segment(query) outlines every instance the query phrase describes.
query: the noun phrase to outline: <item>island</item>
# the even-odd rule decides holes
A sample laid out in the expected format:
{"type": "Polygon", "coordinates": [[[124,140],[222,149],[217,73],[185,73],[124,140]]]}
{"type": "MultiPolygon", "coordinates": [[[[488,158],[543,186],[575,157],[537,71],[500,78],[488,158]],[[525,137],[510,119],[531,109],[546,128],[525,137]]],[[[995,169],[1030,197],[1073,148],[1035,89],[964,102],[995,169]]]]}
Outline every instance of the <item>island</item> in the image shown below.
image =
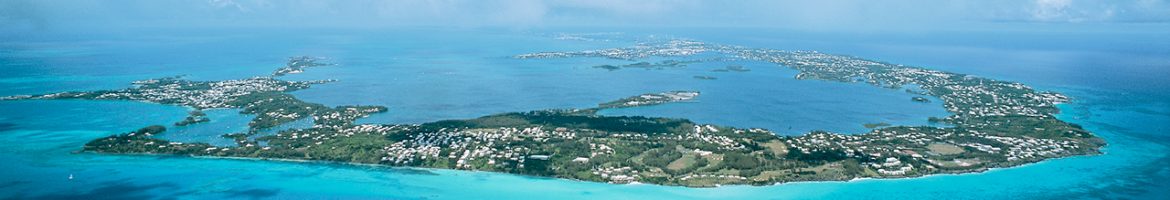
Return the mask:
{"type": "Polygon", "coordinates": [[[717,79],[717,77],[709,76],[695,75],[697,76],[693,76],[693,78],[701,80],[713,80],[717,79]]]}
{"type": "Polygon", "coordinates": [[[870,129],[876,128],[880,127],[891,126],[891,124],[883,122],[878,122],[880,123],[869,123],[863,124],[864,127],[870,129]]]}
{"type": "Polygon", "coordinates": [[[302,56],[298,57],[294,57],[290,58],[284,67],[279,68],[273,72],[272,76],[283,76],[289,74],[295,74],[304,72],[305,68],[331,65],[326,63],[321,62],[321,58],[318,58],[306,56],[302,56]]]}
{"type": "Polygon", "coordinates": [[[1060,110],[1055,106],[1070,99],[1060,94],[1035,90],[1023,84],[810,51],[787,51],[712,44],[689,40],[670,40],[631,47],[573,52],[548,52],[516,55],[515,59],[549,59],[573,57],[596,57],[630,61],[654,57],[683,57],[700,54],[724,56],[718,59],[766,62],[798,70],[797,79],[863,83],[893,90],[911,86],[920,87],[921,94],[941,99],[950,116],[930,119],[948,126],[876,126],[870,132],[851,134],[814,131],[798,136],[782,136],[765,129],[729,127],[673,118],[598,115],[598,110],[657,105],[698,100],[701,92],[684,90],[646,93],[599,104],[591,108],[557,109],[502,113],[472,119],[446,120],[417,124],[358,124],[353,121],[374,113],[387,112],[386,107],[358,105],[331,107],[299,100],[289,92],[332,81],[288,81],[277,79],[281,71],[302,71],[305,57],[295,57],[272,76],[222,81],[192,81],[174,77],[138,81],[129,89],[0,97],[4,100],[41,99],[102,99],[139,101],[188,107],[195,110],[233,108],[255,115],[248,132],[223,135],[236,141],[235,146],[216,146],[205,143],[169,141],[155,137],[165,133],[165,127],[154,126],[92,140],[81,147],[83,152],[114,154],[138,154],[320,161],[407,167],[485,171],[610,183],[644,183],[693,187],[709,187],[738,184],[765,185],[799,181],[843,181],[864,178],[902,178],[947,173],[966,173],[1021,165],[1061,157],[1098,154],[1105,141],[1079,126],[1053,117],[1060,110]],[[287,129],[268,135],[259,130],[311,117],[312,127],[287,129]]]}
{"type": "Polygon", "coordinates": [[[710,71],[714,72],[747,72],[751,71],[751,70],[740,65],[731,65],[729,66],[724,67],[726,68],[718,69],[714,69],[710,71]]]}
{"type": "Polygon", "coordinates": [[[700,62],[695,60],[682,61],[672,60],[664,60],[657,62],[652,63],[650,62],[640,62],[622,65],[614,66],[616,65],[599,65],[593,66],[593,68],[604,69],[611,71],[614,71],[625,68],[640,68],[648,70],[654,69],[659,70],[671,68],[675,68],[684,67],[690,63],[695,63],[700,62]]]}
{"type": "Polygon", "coordinates": [[[911,100],[915,102],[924,103],[929,103],[932,102],[928,99],[924,97],[912,97],[911,100]]]}
{"type": "Polygon", "coordinates": [[[192,124],[202,123],[206,122],[210,122],[210,119],[205,116],[207,115],[201,111],[203,110],[195,110],[188,112],[188,115],[184,120],[174,123],[175,126],[184,126],[192,124]]]}

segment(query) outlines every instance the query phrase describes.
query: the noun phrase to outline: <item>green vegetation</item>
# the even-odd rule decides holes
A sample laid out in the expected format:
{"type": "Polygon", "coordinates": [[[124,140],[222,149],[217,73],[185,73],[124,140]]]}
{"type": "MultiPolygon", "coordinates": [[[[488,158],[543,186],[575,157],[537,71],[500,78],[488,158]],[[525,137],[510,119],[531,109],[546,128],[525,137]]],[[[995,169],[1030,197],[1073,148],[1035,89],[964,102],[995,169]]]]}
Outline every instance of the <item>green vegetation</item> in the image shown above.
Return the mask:
{"type": "Polygon", "coordinates": [[[174,124],[176,126],[184,126],[192,124],[208,122],[211,120],[205,116],[207,115],[200,110],[194,110],[189,112],[187,117],[183,120],[174,124]]]}
{"type": "Polygon", "coordinates": [[[722,164],[732,169],[747,170],[753,169],[759,167],[760,163],[755,156],[750,156],[740,152],[730,152],[724,155],[722,164]]]}
{"type": "Polygon", "coordinates": [[[227,103],[232,106],[243,108],[241,113],[258,115],[248,125],[254,129],[261,129],[274,127],[278,125],[315,115],[331,109],[321,104],[303,102],[289,94],[274,92],[261,92],[259,93],[253,93],[238,97],[227,103]]]}
{"type": "Polygon", "coordinates": [[[646,165],[661,168],[665,168],[672,162],[682,157],[684,155],[680,152],[679,152],[672,147],[667,148],[658,148],[649,150],[642,154],[642,163],[646,165]]]}

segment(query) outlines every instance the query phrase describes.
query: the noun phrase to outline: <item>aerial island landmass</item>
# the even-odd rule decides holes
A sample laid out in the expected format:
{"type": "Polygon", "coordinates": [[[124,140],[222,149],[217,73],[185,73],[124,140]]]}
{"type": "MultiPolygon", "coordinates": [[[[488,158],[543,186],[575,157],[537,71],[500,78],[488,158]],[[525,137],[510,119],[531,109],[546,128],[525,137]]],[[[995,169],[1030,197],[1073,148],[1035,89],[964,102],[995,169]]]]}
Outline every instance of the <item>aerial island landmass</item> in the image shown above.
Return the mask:
{"type": "MultiPolygon", "coordinates": [[[[764,185],[800,181],[842,181],[863,178],[902,178],[947,173],[966,173],[1013,166],[1070,156],[1099,154],[1106,142],[1078,126],[1053,117],[1060,110],[1055,106],[1070,99],[1060,94],[1035,90],[1023,84],[811,51],[786,51],[704,43],[690,40],[670,40],[639,44],[633,47],[571,52],[549,52],[515,55],[515,59],[549,59],[579,57],[594,57],[630,61],[655,57],[685,57],[699,54],[721,56],[717,59],[765,62],[797,70],[796,79],[862,83],[894,90],[917,86],[916,94],[937,98],[951,116],[930,119],[947,126],[903,126],[878,123],[865,125],[874,129],[867,133],[849,134],[815,131],[798,136],[781,136],[762,128],[743,128],[697,123],[685,119],[631,116],[599,116],[598,111],[696,100],[701,92],[684,90],[648,93],[601,103],[591,108],[556,109],[496,114],[472,119],[446,120],[417,124],[358,124],[353,121],[375,113],[388,112],[387,107],[358,105],[332,107],[300,100],[288,93],[333,81],[289,81],[277,79],[286,74],[303,72],[307,67],[330,66],[313,57],[294,57],[271,75],[238,80],[194,81],[171,77],[139,81],[126,89],[0,97],[1,100],[46,99],[82,99],[125,100],[182,106],[192,109],[188,117],[174,125],[190,125],[208,120],[202,110],[232,108],[254,116],[246,133],[223,133],[236,141],[236,146],[218,146],[197,142],[167,141],[154,136],[167,133],[165,126],[151,126],[92,140],[80,148],[85,152],[116,154],[143,154],[323,161],[409,167],[486,171],[611,183],[643,183],[697,187],[741,184],[764,185]],[[312,127],[287,129],[270,135],[259,131],[303,119],[312,119],[312,127]]],[[[661,69],[699,61],[690,60],[602,67],[611,70],[632,67],[661,69]]],[[[747,72],[746,67],[730,66],[715,72],[747,72]]],[[[914,101],[929,103],[929,99],[915,97],[914,101]]]]}

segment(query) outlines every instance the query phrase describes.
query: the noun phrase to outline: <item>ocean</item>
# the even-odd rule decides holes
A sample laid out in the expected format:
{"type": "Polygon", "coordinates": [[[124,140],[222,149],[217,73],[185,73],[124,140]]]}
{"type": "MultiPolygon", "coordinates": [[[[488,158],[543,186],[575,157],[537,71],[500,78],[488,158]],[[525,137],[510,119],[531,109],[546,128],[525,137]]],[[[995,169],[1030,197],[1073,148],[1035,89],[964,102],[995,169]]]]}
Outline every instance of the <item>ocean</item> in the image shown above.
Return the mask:
{"type": "MultiPolygon", "coordinates": [[[[703,95],[691,102],[604,111],[604,115],[639,115],[685,118],[701,123],[766,128],[783,135],[798,135],[814,129],[853,134],[868,131],[862,124],[931,125],[926,118],[947,116],[939,101],[920,103],[909,101],[913,94],[858,84],[793,79],[795,71],[766,63],[702,62],[675,69],[624,69],[612,71],[592,67],[603,64],[619,65],[633,62],[592,58],[521,60],[510,56],[531,52],[588,50],[629,46],[647,37],[693,39],[706,42],[788,50],[813,50],[1019,82],[1069,95],[1074,101],[1061,105],[1061,119],[1082,125],[1108,141],[1103,155],[1072,157],[981,173],[931,176],[907,179],[788,183],[770,186],[725,186],[714,188],[684,188],[641,184],[619,185],[483,172],[402,168],[327,163],[76,153],[88,140],[156,124],[172,124],[186,116],[186,108],[137,102],[61,100],[0,101],[0,180],[0,199],[247,199],[270,198],[437,199],[809,199],[833,198],[848,199],[1021,199],[1112,198],[1167,199],[1170,191],[1170,114],[1170,58],[1166,58],[1170,37],[1153,31],[1105,31],[1070,35],[1047,32],[1003,31],[903,34],[839,34],[783,30],[637,29],[554,29],[522,30],[421,28],[398,30],[317,31],[313,30],[170,31],[51,35],[0,40],[0,96],[124,88],[135,80],[181,75],[193,80],[225,80],[267,75],[291,56],[319,56],[339,65],[307,69],[305,73],[286,76],[289,80],[339,80],[292,93],[303,100],[331,105],[383,105],[390,111],[363,119],[359,123],[420,123],[438,120],[471,118],[498,113],[557,108],[583,108],[627,96],[671,90],[699,90],[703,95]],[[563,40],[558,34],[587,32],[603,32],[582,35],[592,40],[563,40]],[[743,65],[749,72],[711,72],[730,65],[743,65]],[[693,76],[713,76],[714,80],[697,79],[693,76]]],[[[210,123],[174,129],[160,136],[168,139],[229,144],[216,136],[245,130],[249,117],[232,110],[209,110],[210,123]]]]}

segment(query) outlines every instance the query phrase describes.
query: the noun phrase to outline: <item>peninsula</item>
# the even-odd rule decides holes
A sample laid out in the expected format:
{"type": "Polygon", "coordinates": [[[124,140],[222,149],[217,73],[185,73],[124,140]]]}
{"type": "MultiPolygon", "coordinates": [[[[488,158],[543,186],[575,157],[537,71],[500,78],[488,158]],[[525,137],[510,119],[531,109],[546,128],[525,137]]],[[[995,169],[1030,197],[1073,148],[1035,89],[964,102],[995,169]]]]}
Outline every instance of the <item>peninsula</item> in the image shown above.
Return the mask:
{"type": "MultiPolygon", "coordinates": [[[[330,81],[283,81],[276,77],[302,71],[307,67],[328,65],[309,57],[295,57],[271,76],[222,81],[192,81],[174,77],[138,81],[129,89],[4,97],[0,100],[43,99],[104,99],[140,101],[189,107],[194,110],[237,107],[247,114],[256,114],[247,133],[224,135],[236,139],[235,147],[161,140],[153,136],[165,133],[165,127],[153,126],[90,141],[82,147],[85,152],[120,154],[151,154],[329,161],[415,167],[487,171],[612,183],[644,183],[698,187],[738,184],[764,185],[797,181],[836,181],[863,178],[902,178],[944,173],[964,173],[1019,165],[1068,156],[1099,154],[1105,142],[1077,125],[1055,119],[1056,105],[1069,99],[1057,93],[1038,91],[1022,84],[810,51],[785,51],[703,43],[689,40],[670,40],[631,47],[573,52],[550,52],[516,55],[516,59],[548,59],[574,57],[599,57],[626,61],[658,57],[685,57],[699,54],[720,56],[725,59],[772,63],[800,71],[796,79],[863,83],[886,88],[919,87],[921,95],[938,98],[952,115],[934,120],[950,126],[877,126],[869,133],[845,134],[817,131],[798,136],[779,136],[765,129],[748,129],[697,123],[685,119],[597,115],[597,111],[695,100],[701,94],[696,91],[673,91],[642,94],[599,104],[593,108],[559,109],[496,114],[473,119],[447,120],[418,124],[354,124],[356,119],[388,110],[381,106],[348,106],[330,107],[297,99],[290,92],[330,81]],[[313,127],[286,130],[263,136],[258,130],[312,117],[313,127]]],[[[190,120],[201,121],[203,116],[192,112],[190,120]]]]}

